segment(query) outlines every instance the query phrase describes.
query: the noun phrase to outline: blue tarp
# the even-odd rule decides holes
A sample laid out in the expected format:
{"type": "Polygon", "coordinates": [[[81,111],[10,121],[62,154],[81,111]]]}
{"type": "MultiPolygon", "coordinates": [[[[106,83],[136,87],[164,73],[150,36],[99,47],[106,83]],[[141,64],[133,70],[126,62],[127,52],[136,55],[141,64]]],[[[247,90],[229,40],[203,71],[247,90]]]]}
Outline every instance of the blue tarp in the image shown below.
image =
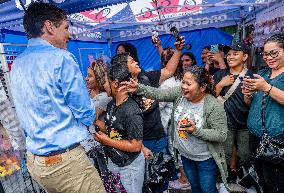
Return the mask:
{"type": "MultiPolygon", "coordinates": [[[[115,55],[116,46],[121,42],[113,43],[109,49],[108,43],[100,43],[77,41],[70,41],[68,44],[68,50],[74,54],[77,59],[78,63],[80,64],[80,68],[84,76],[86,76],[86,72],[88,67],[90,63],[90,59],[94,58],[95,59],[102,56],[106,56],[110,58],[111,56],[115,55]]],[[[189,32],[182,32],[181,35],[185,36],[186,44],[191,44],[193,49],[189,50],[184,49],[184,51],[190,51],[195,55],[197,60],[197,64],[201,64],[201,51],[204,46],[218,43],[223,44],[230,45],[232,38],[232,36],[221,31],[213,28],[201,30],[196,30],[189,32]]],[[[138,40],[128,41],[136,46],[141,67],[146,70],[154,70],[160,68],[160,58],[158,52],[154,46],[152,45],[150,37],[146,37],[138,40]]],[[[4,42],[18,44],[27,44],[27,39],[22,32],[16,35],[11,31],[3,31],[2,36],[2,41],[4,42]]],[[[161,35],[162,47],[173,47],[174,40],[171,35],[161,35]]]]}
{"type": "MultiPolygon", "coordinates": [[[[57,5],[70,13],[69,19],[72,20],[70,30],[73,34],[75,39],[86,41],[106,42],[109,41],[114,42],[132,40],[150,36],[152,30],[157,30],[161,34],[168,34],[171,26],[175,26],[181,31],[189,31],[197,29],[201,29],[211,27],[221,27],[239,24],[253,7],[261,3],[270,2],[269,0],[178,0],[159,0],[157,5],[154,0],[83,0],[44,0],[57,5]]],[[[23,11],[21,6],[18,0],[13,0],[0,5],[0,29],[7,29],[17,31],[23,31],[22,21],[23,11]]],[[[23,0],[26,6],[33,0],[23,0]]]]}

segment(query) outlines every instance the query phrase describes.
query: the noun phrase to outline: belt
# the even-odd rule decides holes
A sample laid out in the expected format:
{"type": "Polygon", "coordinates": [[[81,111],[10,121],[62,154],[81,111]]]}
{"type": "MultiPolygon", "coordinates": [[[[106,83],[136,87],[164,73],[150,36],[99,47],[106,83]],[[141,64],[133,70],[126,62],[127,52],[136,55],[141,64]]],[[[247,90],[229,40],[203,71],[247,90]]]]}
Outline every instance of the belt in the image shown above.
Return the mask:
{"type": "Polygon", "coordinates": [[[72,145],[66,148],[66,149],[54,151],[48,154],[44,155],[38,155],[34,154],[37,156],[42,157],[46,157],[53,156],[65,153],[79,146],[80,144],[81,143],[76,143],[72,145]]]}

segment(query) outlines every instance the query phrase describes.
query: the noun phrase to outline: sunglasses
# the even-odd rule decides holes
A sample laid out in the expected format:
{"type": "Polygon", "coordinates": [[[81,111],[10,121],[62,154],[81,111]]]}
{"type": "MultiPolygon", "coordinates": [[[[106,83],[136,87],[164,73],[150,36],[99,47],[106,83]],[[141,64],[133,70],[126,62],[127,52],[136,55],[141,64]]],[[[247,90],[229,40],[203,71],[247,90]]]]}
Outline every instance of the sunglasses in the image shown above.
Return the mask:
{"type": "Polygon", "coordinates": [[[270,55],[271,58],[275,58],[279,56],[280,50],[272,50],[269,52],[263,52],[262,55],[264,59],[267,59],[270,55]]]}

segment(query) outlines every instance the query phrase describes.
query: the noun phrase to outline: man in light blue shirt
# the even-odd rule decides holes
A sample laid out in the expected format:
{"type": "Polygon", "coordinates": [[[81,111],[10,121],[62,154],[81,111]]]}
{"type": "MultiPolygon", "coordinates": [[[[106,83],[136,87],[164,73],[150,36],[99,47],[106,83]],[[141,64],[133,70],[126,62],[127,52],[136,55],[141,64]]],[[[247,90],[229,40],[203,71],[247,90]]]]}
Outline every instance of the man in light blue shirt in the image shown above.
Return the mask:
{"type": "Polygon", "coordinates": [[[70,52],[66,51],[67,46],[67,42],[70,38],[69,26],[65,12],[53,5],[44,3],[31,3],[24,15],[24,27],[29,39],[27,49],[20,55],[14,61],[11,74],[11,88],[15,106],[21,125],[24,129],[26,135],[27,153],[27,167],[33,178],[48,192],[105,192],[99,176],[96,170],[92,165],[79,143],[88,136],[87,126],[91,125],[95,119],[95,112],[80,70],[75,58],[70,52]]]}

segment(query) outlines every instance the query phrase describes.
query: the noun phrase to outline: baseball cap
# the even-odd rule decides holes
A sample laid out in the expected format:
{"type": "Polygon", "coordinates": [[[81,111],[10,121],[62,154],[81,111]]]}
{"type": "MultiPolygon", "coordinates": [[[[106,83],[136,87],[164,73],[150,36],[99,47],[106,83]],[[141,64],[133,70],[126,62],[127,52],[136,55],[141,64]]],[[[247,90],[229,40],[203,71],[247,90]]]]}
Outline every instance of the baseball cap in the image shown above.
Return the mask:
{"type": "Polygon", "coordinates": [[[249,54],[250,50],[250,48],[242,42],[238,42],[234,43],[230,46],[229,46],[231,50],[240,51],[244,52],[245,54],[249,54]]]}

